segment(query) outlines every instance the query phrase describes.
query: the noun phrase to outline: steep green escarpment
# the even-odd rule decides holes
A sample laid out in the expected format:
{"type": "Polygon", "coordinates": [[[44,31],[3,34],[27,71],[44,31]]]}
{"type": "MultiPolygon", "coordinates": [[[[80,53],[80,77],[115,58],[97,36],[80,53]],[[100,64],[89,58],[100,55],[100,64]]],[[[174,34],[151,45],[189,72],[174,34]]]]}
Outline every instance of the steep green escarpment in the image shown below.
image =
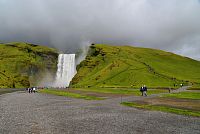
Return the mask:
{"type": "Polygon", "coordinates": [[[138,87],[144,84],[150,87],[173,87],[182,83],[187,84],[200,84],[200,62],[189,58],[180,56],[172,53],[154,49],[133,47],[127,46],[112,46],[100,44],[96,44],[91,46],[87,56],[85,60],[80,63],[77,67],[77,73],[73,79],[71,83],[71,87],[138,87]]]}
{"type": "Polygon", "coordinates": [[[31,85],[37,85],[45,77],[47,73],[55,74],[57,66],[57,61],[58,53],[56,49],[46,47],[32,44],[22,43],[17,42],[17,43],[0,44],[0,88],[16,88],[27,87],[31,85]]]}

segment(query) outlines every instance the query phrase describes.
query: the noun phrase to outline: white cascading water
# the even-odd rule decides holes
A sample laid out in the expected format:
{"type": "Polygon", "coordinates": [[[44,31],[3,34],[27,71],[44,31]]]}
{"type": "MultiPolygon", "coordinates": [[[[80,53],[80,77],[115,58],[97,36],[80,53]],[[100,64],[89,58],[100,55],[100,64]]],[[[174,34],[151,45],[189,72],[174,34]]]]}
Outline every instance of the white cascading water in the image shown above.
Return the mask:
{"type": "Polygon", "coordinates": [[[54,84],[54,87],[64,88],[69,86],[70,82],[76,73],[75,56],[75,54],[59,54],[57,67],[56,80],[54,84]]]}

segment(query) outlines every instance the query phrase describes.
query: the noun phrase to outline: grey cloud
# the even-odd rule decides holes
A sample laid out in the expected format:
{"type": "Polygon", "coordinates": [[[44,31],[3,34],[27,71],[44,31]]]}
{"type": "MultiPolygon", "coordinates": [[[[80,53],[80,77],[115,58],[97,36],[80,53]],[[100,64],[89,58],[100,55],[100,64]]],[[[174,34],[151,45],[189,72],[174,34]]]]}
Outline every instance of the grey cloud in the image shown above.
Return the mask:
{"type": "Polygon", "coordinates": [[[0,41],[8,42],[13,41],[23,41],[53,46],[61,50],[65,50],[69,52],[73,52],[82,47],[89,44],[87,42],[102,43],[120,45],[132,45],[162,49],[198,59],[200,59],[199,53],[200,49],[200,4],[199,0],[120,0],[36,0],[32,1],[24,0],[0,0],[0,41]]]}

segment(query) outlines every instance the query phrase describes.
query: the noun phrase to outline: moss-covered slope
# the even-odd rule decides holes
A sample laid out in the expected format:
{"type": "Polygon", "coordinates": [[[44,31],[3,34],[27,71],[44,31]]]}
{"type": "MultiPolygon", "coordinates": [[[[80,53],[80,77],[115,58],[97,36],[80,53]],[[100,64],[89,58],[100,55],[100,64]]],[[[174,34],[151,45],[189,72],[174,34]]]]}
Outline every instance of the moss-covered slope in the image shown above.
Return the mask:
{"type": "Polygon", "coordinates": [[[129,87],[133,86],[138,87],[144,84],[150,87],[172,87],[176,84],[179,85],[180,83],[191,84],[196,84],[200,83],[200,62],[189,58],[180,56],[172,53],[154,49],[142,48],[126,46],[113,46],[98,44],[91,46],[90,50],[85,60],[80,63],[77,67],[77,74],[73,79],[71,83],[72,87],[123,87],[129,87]]]}
{"type": "Polygon", "coordinates": [[[37,85],[38,82],[42,80],[45,76],[47,72],[51,72],[52,74],[56,72],[57,58],[58,54],[56,49],[30,44],[25,43],[21,43],[17,42],[19,43],[0,44],[0,88],[14,88],[27,87],[30,85],[37,85]]]}

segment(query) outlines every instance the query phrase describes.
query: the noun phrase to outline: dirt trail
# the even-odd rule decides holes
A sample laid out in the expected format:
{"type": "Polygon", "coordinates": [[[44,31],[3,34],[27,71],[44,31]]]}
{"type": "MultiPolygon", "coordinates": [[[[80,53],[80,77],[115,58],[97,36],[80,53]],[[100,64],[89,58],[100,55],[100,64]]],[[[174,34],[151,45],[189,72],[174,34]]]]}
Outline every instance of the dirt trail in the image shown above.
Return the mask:
{"type": "MultiPolygon", "coordinates": [[[[121,103],[119,102],[132,101],[137,101],[142,100],[148,98],[153,98],[161,95],[168,94],[170,93],[160,93],[158,94],[154,94],[146,96],[148,97],[140,96],[129,96],[125,97],[123,96],[122,98],[122,96],[118,98],[112,99],[107,99],[112,101],[110,102],[116,102],[116,104],[121,103]]],[[[170,94],[171,93],[177,93],[182,92],[188,90],[186,89],[190,87],[188,86],[184,86],[180,88],[175,90],[171,90],[170,94]]],[[[147,93],[148,95],[148,92],[147,93]]]]}

